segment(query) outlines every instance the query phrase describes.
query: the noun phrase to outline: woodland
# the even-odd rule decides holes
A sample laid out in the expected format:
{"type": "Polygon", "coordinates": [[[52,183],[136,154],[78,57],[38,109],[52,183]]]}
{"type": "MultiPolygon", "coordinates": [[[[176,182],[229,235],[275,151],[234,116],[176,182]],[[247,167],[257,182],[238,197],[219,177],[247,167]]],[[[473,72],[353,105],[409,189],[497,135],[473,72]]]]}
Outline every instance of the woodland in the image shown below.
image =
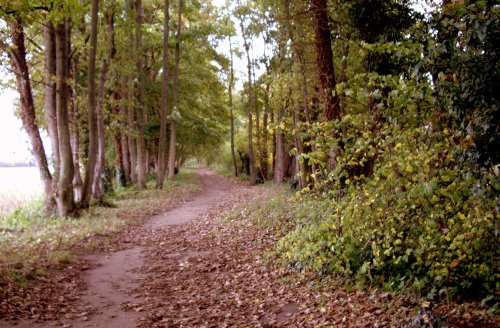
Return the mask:
{"type": "MultiPolygon", "coordinates": [[[[260,205],[249,207],[253,220],[273,233],[275,241],[267,251],[275,266],[322,281],[335,278],[359,289],[374,288],[416,297],[422,312],[432,304],[473,302],[498,324],[498,302],[500,295],[500,232],[499,209],[500,186],[499,127],[500,53],[500,4],[495,0],[445,0],[439,1],[385,0],[239,0],[214,3],[209,0],[1,0],[0,5],[0,70],[5,77],[1,85],[19,90],[18,114],[27,133],[43,186],[43,198],[38,215],[65,221],[84,221],[94,208],[113,206],[112,195],[120,190],[147,192],[175,182],[177,171],[187,165],[203,164],[220,173],[247,181],[248,187],[264,184],[263,189],[286,185],[260,205]]],[[[9,228],[0,234],[17,233],[9,228]]]]}

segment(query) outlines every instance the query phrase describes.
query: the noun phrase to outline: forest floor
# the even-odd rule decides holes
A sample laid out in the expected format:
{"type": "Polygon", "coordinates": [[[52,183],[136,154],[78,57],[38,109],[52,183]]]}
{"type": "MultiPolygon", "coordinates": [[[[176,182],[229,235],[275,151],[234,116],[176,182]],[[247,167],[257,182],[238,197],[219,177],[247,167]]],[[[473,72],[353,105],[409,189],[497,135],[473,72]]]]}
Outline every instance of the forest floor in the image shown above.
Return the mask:
{"type": "MultiPolygon", "coordinates": [[[[273,187],[263,186],[251,187],[246,183],[217,175],[203,169],[199,171],[203,187],[192,199],[165,213],[151,218],[143,225],[112,236],[100,252],[84,255],[52,273],[49,278],[38,281],[37,285],[5,302],[24,302],[29,306],[12,308],[4,305],[0,313],[7,321],[0,320],[0,326],[33,327],[240,327],[323,327],[328,326],[351,327],[423,326],[435,319],[430,311],[414,311],[418,304],[409,297],[373,289],[361,291],[333,282],[329,284],[319,283],[310,277],[293,274],[273,263],[266,251],[277,242],[275,233],[258,226],[250,217],[250,209],[244,205],[261,203],[283,191],[273,187]]],[[[455,307],[439,310],[450,326],[488,327],[499,322],[481,322],[481,318],[468,314],[468,308],[455,307]]]]}

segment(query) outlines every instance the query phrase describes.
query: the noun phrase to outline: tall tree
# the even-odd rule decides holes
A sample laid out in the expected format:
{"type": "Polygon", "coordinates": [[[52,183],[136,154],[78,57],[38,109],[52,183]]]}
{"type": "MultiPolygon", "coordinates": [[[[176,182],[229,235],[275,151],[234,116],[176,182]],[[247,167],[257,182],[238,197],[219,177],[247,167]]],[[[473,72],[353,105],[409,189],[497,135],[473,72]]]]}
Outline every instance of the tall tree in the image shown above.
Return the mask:
{"type": "Polygon", "coordinates": [[[170,138],[169,161],[169,173],[168,175],[169,179],[173,179],[175,172],[176,148],[176,122],[178,114],[178,84],[179,76],[180,54],[180,37],[182,20],[182,16],[183,0],[179,0],[178,16],[176,36],[175,53],[175,64],[173,82],[173,91],[172,108],[170,130],[170,138]]]}
{"type": "Polygon", "coordinates": [[[47,212],[51,212],[55,206],[55,200],[53,196],[53,191],[52,178],[47,160],[43,143],[40,135],[36,121],[36,114],[29,70],[26,58],[26,52],[24,31],[21,18],[17,16],[12,18],[8,23],[13,47],[7,45],[4,41],[0,40],[0,47],[5,50],[8,54],[12,68],[16,78],[17,88],[20,96],[21,108],[21,118],[23,126],[29,137],[34,157],[38,167],[41,180],[44,188],[45,204],[45,208],[47,212]]]}
{"type": "Polygon", "coordinates": [[[45,68],[45,101],[44,105],[45,113],[45,119],[51,144],[52,156],[52,164],[54,169],[53,178],[55,182],[59,180],[59,144],[57,130],[56,96],[56,48],[55,33],[53,23],[47,19],[44,24],[45,68]]]}
{"type": "Polygon", "coordinates": [[[157,161],[158,163],[156,187],[160,189],[162,188],[166,170],[166,151],[167,133],[168,101],[168,84],[169,76],[168,72],[169,56],[169,35],[170,23],[169,4],[169,0],[164,0],[163,41],[162,68],[162,81],[161,96],[160,119],[160,128],[158,148],[158,157],[157,161]]]}
{"type": "Polygon", "coordinates": [[[230,138],[231,156],[233,169],[233,173],[237,178],[238,174],[238,169],[235,154],[235,143],[234,115],[233,96],[234,74],[234,63],[233,52],[232,41],[231,36],[229,36],[230,58],[229,86],[228,87],[229,100],[230,120],[230,138]]]}
{"type": "Polygon", "coordinates": [[[92,0],[90,37],[88,61],[87,75],[88,91],[88,129],[89,147],[86,167],[85,172],[83,192],[81,204],[82,207],[88,207],[91,199],[94,171],[97,159],[98,147],[97,116],[96,118],[96,53],[97,43],[98,21],[98,0],[92,0]]]}
{"type": "Polygon", "coordinates": [[[69,110],[68,91],[69,69],[69,44],[68,40],[69,32],[69,19],[65,17],[63,21],[58,23],[55,30],[56,38],[56,74],[57,78],[56,87],[57,94],[56,99],[57,127],[59,146],[60,165],[59,178],[57,185],[56,199],[59,215],[66,217],[73,214],[75,207],[73,188],[73,184],[74,170],[69,128],[69,110]]]}
{"type": "MultiPolygon", "coordinates": [[[[250,174],[250,180],[252,184],[256,184],[257,177],[255,165],[254,147],[253,140],[253,114],[255,110],[254,99],[254,90],[252,78],[252,61],[250,57],[250,46],[248,38],[248,32],[246,27],[245,27],[243,14],[242,13],[243,8],[238,0],[237,14],[240,22],[240,27],[244,43],[244,47],[247,59],[247,71],[248,79],[247,83],[248,93],[248,143],[250,174]]],[[[247,5],[246,9],[249,9],[247,5]]]]}
{"type": "Polygon", "coordinates": [[[114,36],[114,24],[115,8],[114,3],[111,3],[109,7],[104,14],[104,18],[106,22],[106,33],[108,40],[108,45],[106,58],[104,60],[102,65],[99,85],[98,89],[97,118],[98,144],[98,154],[95,168],[93,184],[93,193],[96,199],[101,199],[102,195],[101,185],[102,174],[106,161],[105,155],[106,153],[105,139],[106,141],[104,122],[105,89],[105,84],[110,66],[114,58],[116,52],[114,36]]]}
{"type": "Polygon", "coordinates": [[[336,85],[334,68],[333,63],[333,55],[327,7],[327,0],[311,0],[311,8],[313,15],[313,23],[315,34],[316,57],[319,74],[324,105],[324,115],[327,120],[332,120],[340,118],[340,108],[338,96],[334,93],[336,85]]]}
{"type": "Polygon", "coordinates": [[[136,0],[135,4],[136,8],[136,56],[137,54],[136,63],[136,72],[138,79],[138,88],[137,92],[138,96],[137,101],[136,119],[137,125],[137,136],[136,140],[137,144],[137,169],[138,173],[137,186],[138,190],[146,188],[146,150],[144,133],[145,117],[145,80],[143,52],[143,11],[142,0],[136,0]]]}

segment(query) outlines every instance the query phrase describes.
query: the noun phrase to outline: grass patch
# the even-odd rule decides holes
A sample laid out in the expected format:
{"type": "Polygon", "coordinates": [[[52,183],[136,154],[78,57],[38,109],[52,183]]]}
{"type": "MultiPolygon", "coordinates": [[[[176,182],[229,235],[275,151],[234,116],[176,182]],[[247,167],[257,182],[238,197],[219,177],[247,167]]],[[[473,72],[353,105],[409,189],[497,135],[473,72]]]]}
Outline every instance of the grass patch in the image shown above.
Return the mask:
{"type": "Polygon", "coordinates": [[[26,277],[37,273],[42,268],[69,262],[74,254],[75,250],[96,247],[98,243],[91,239],[95,237],[106,237],[121,231],[128,226],[140,224],[149,216],[162,212],[174,206],[178,203],[188,198],[199,189],[200,183],[197,174],[192,170],[183,170],[172,180],[167,180],[162,190],[154,190],[154,182],[150,181],[146,190],[138,191],[134,188],[119,188],[105,200],[114,205],[110,207],[99,207],[94,205],[78,219],[64,219],[57,216],[48,216],[44,214],[42,201],[34,201],[25,206],[21,207],[6,215],[0,215],[0,275],[5,278],[14,277],[26,277]]]}

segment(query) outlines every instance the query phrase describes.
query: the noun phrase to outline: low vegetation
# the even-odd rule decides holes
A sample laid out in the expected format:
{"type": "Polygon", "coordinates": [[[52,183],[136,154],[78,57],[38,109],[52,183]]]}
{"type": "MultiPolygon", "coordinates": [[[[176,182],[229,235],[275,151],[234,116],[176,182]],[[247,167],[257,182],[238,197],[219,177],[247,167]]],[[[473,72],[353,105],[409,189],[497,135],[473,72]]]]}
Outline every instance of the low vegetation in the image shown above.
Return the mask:
{"type": "Polygon", "coordinates": [[[175,179],[166,181],[164,188],[160,190],[154,189],[151,181],[148,189],[141,191],[137,191],[133,188],[118,189],[106,199],[110,207],[94,206],[77,219],[66,219],[56,216],[45,216],[43,201],[36,201],[17,209],[9,214],[0,216],[0,274],[4,277],[23,277],[35,274],[44,268],[68,261],[76,251],[98,247],[100,239],[122,230],[128,226],[142,223],[143,219],[172,207],[179,202],[189,197],[199,188],[199,181],[197,176],[192,170],[182,170],[175,179]]]}

